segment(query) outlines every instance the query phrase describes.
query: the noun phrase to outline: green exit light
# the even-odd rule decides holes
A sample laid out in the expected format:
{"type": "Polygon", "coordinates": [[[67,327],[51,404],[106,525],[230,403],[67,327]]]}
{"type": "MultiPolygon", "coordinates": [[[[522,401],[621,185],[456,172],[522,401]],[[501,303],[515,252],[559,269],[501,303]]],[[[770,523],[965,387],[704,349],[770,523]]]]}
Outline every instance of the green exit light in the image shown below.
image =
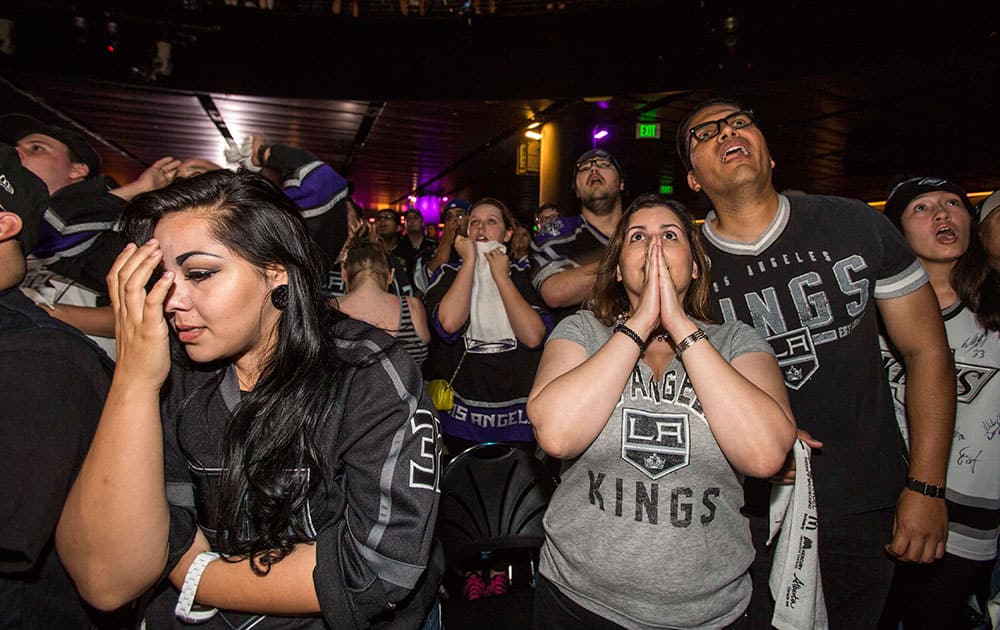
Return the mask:
{"type": "Polygon", "coordinates": [[[671,195],[673,192],[673,186],[670,184],[661,184],[659,188],[659,193],[665,195],[671,195]]]}
{"type": "Polygon", "coordinates": [[[661,124],[657,123],[650,123],[640,122],[636,124],[636,139],[660,139],[661,124]]]}

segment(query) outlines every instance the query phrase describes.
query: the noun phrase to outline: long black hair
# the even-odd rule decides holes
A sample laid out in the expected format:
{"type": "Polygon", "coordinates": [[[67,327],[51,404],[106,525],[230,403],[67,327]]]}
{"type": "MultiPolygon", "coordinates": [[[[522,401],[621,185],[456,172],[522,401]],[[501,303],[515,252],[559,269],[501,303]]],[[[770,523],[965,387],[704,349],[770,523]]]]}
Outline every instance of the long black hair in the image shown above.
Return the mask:
{"type": "Polygon", "coordinates": [[[986,330],[1000,332],[1000,272],[989,265],[988,257],[973,213],[968,249],[957,261],[951,272],[951,283],[961,299],[976,316],[977,322],[986,330]]]}
{"type": "Polygon", "coordinates": [[[192,210],[203,213],[210,225],[211,235],[261,271],[280,265],[288,272],[288,304],[279,314],[274,351],[265,363],[255,388],[243,396],[226,425],[222,447],[224,471],[219,483],[217,511],[218,546],[226,555],[251,558],[253,570],[261,575],[290,552],[296,543],[310,539],[295,517],[319,481],[315,475],[303,476],[288,473],[297,470],[321,471],[315,437],[327,410],[334,381],[343,368],[336,351],[332,331],[334,322],[343,316],[329,307],[323,293],[322,252],[310,237],[297,207],[278,187],[262,177],[245,172],[220,170],[177,182],[168,187],[137,197],[124,212],[123,229],[130,242],[143,243],[151,237],[158,221],[167,214],[192,210]]]}

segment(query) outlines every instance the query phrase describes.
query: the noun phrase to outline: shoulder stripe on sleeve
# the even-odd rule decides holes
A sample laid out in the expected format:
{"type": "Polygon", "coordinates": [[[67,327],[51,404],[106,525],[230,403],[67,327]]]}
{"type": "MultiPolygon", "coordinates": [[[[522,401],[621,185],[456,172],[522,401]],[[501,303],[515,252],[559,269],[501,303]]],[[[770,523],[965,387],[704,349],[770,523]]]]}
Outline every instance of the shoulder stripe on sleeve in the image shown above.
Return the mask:
{"type": "MultiPolygon", "coordinates": [[[[405,437],[410,428],[410,422],[403,422],[394,433],[379,476],[379,502],[378,519],[369,533],[365,545],[375,549],[379,544],[392,517],[392,493],[393,475],[400,458],[405,437]]],[[[379,363],[400,400],[406,403],[409,420],[417,411],[419,397],[407,390],[398,371],[392,363],[388,355],[384,354],[379,363]]],[[[383,352],[381,348],[373,341],[365,339],[354,340],[336,339],[336,345],[343,348],[364,348],[372,353],[383,352]]]]}
{"type": "Polygon", "coordinates": [[[928,277],[918,260],[914,260],[905,270],[891,277],[880,279],[876,282],[874,297],[878,299],[889,299],[904,296],[909,294],[928,282],[928,277]]]}

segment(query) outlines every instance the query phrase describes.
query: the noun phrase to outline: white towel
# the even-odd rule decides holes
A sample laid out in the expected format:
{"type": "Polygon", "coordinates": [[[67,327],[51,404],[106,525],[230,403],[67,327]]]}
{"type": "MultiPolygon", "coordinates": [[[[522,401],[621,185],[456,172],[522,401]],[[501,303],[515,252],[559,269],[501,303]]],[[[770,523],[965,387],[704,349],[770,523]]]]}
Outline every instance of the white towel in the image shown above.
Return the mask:
{"type": "Polygon", "coordinates": [[[796,440],[793,449],[796,471],[794,484],[774,484],[771,491],[769,546],[780,529],[769,579],[769,587],[776,604],[771,624],[780,630],[819,629],[828,628],[828,620],[822,587],[818,551],[818,519],[810,458],[811,449],[802,440],[796,440]]]}
{"type": "Polygon", "coordinates": [[[471,353],[496,353],[505,352],[516,348],[517,342],[495,281],[492,276],[485,254],[495,249],[500,249],[502,253],[506,253],[506,247],[501,243],[494,241],[476,241],[477,258],[471,293],[470,322],[464,337],[467,350],[471,353]]]}

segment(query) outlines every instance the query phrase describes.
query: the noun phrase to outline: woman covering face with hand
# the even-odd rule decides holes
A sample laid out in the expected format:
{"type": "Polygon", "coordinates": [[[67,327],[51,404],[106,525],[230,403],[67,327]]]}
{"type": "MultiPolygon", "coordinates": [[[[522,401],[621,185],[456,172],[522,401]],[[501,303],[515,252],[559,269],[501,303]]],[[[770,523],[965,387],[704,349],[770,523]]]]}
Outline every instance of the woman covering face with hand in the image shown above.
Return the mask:
{"type": "Polygon", "coordinates": [[[708,264],[689,213],[682,205],[657,195],[642,195],[627,209],[602,258],[590,310],[582,310],[559,323],[547,344],[527,406],[540,447],[565,461],[561,481],[545,516],[546,539],[539,568],[542,576],[534,607],[535,627],[723,627],[740,622],[751,596],[748,569],[754,554],[747,520],[739,511],[743,504],[742,475],[767,477],[779,471],[794,440],[795,430],[781,374],[769,345],[744,323],[714,324],[708,306],[708,264]]]}
{"type": "Polygon", "coordinates": [[[57,535],[60,554],[84,597],[99,608],[113,608],[149,592],[152,602],[145,614],[150,628],[206,619],[204,627],[364,627],[386,621],[418,628],[434,602],[438,571],[429,564],[437,502],[437,421],[426,403],[419,371],[401,346],[386,335],[329,307],[323,293],[319,257],[295,206],[272,183],[252,174],[217,170],[137,198],[126,212],[125,231],[132,242],[115,261],[108,278],[116,321],[117,367],[95,440],[69,498],[57,535]]]}

